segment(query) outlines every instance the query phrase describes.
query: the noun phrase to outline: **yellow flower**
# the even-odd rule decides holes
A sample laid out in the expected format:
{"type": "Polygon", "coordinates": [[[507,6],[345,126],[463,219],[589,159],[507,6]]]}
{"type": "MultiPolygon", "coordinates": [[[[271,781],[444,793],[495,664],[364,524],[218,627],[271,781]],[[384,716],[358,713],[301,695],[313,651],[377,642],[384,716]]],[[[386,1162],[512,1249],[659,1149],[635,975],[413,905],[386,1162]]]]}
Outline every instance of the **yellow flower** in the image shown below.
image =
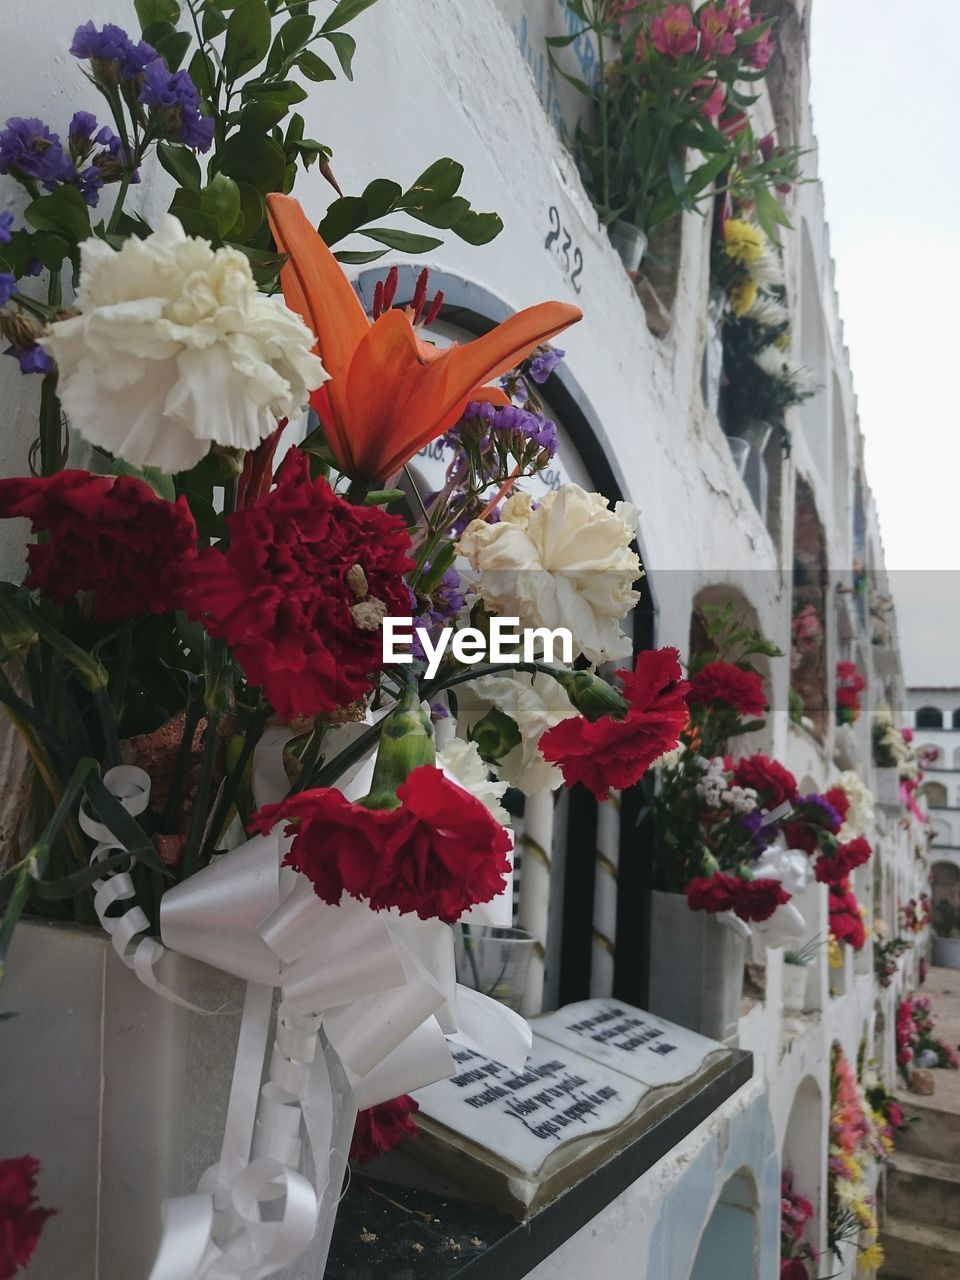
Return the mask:
{"type": "Polygon", "coordinates": [[[744,276],[732,284],[729,289],[729,295],[733,314],[738,317],[744,316],[753,306],[756,300],[758,291],[756,283],[750,276],[744,276]]]}
{"type": "Polygon", "coordinates": [[[839,969],[843,967],[844,961],[843,952],[841,946],[835,937],[831,935],[828,941],[828,963],[830,968],[835,969],[839,969]]]}
{"type": "Polygon", "coordinates": [[[730,259],[739,265],[748,265],[758,262],[763,255],[765,246],[763,234],[758,227],[741,219],[727,219],[723,225],[723,235],[725,246],[725,252],[730,259]]]}
{"type": "Polygon", "coordinates": [[[881,1266],[884,1260],[884,1251],[882,1247],[879,1243],[875,1243],[860,1252],[859,1261],[862,1268],[866,1270],[875,1270],[881,1266]]]}

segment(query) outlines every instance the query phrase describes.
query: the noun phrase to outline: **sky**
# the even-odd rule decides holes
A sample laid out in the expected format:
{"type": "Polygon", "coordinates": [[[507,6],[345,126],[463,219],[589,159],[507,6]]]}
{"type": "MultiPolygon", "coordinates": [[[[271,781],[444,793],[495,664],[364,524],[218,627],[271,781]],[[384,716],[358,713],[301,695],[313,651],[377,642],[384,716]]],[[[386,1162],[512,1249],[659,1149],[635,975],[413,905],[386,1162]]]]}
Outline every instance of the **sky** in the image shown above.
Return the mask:
{"type": "Polygon", "coordinates": [[[960,143],[955,102],[960,41],[960,0],[812,0],[811,97],[840,304],[865,441],[867,475],[878,505],[886,558],[898,607],[898,623],[908,683],[960,684],[960,397],[955,387],[960,376],[960,143]]]}

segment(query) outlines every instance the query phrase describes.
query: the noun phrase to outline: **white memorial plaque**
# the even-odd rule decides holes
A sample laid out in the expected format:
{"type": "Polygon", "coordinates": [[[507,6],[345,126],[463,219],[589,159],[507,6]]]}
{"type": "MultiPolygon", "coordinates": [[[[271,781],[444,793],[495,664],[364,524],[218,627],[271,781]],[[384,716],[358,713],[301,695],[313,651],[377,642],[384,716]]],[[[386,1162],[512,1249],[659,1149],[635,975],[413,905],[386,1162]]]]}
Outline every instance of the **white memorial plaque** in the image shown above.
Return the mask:
{"type": "Polygon", "coordinates": [[[611,999],[592,999],[571,1005],[535,1019],[533,1023],[537,1036],[584,1055],[652,1088],[678,1083],[699,1071],[708,1056],[722,1046],[714,1041],[648,1013],[611,999]]]}
{"type": "Polygon", "coordinates": [[[648,1088],[536,1036],[524,1071],[516,1071],[463,1047],[453,1047],[457,1074],[414,1093],[423,1114],[489,1151],[505,1157],[518,1170],[532,1178],[561,1143],[603,1132],[623,1123],[634,1111],[648,1088]]]}

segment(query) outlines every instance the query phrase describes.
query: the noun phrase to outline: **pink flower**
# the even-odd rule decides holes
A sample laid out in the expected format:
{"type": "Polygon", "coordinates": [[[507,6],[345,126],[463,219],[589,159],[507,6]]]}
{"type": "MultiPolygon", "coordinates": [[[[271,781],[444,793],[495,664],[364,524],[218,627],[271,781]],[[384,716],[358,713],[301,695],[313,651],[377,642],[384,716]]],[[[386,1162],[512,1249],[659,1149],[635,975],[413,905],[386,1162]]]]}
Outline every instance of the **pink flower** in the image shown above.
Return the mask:
{"type": "Polygon", "coordinates": [[[661,15],[651,23],[650,34],[651,42],[656,50],[667,57],[675,59],[692,52],[697,48],[698,34],[690,9],[682,5],[668,4],[661,15]]]}
{"type": "Polygon", "coordinates": [[[715,53],[719,56],[726,57],[733,53],[736,47],[736,40],[729,30],[731,15],[727,10],[719,10],[712,3],[705,6],[699,11],[697,19],[701,31],[699,54],[704,61],[715,53]]]}
{"type": "MultiPolygon", "coordinates": [[[[726,98],[726,87],[718,81],[713,83],[712,90],[701,106],[701,114],[712,124],[716,124],[725,104],[726,98]]],[[[700,82],[705,86],[710,85],[710,81],[700,82]]]]}
{"type": "Polygon", "coordinates": [[[765,70],[772,57],[775,47],[773,29],[768,29],[757,41],[747,47],[745,51],[745,60],[748,66],[756,70],[765,70]]]}

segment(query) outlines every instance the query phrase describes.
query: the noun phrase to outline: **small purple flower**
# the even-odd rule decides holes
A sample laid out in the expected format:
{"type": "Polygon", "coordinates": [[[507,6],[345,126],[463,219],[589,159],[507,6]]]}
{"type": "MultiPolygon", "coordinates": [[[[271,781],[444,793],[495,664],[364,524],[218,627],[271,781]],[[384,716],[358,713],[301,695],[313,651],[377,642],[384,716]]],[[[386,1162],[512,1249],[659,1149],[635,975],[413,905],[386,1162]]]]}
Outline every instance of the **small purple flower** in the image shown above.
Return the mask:
{"type": "Polygon", "coordinates": [[[12,212],[0,212],[0,243],[9,243],[11,239],[13,222],[13,216],[12,212]]]}
{"type": "Polygon", "coordinates": [[[446,719],[450,717],[450,713],[449,708],[442,703],[438,702],[429,705],[432,718],[437,719],[446,719]]]}
{"type": "MultiPolygon", "coordinates": [[[[460,576],[456,569],[450,568],[443,575],[438,585],[434,588],[426,605],[421,607],[417,616],[419,625],[427,627],[430,631],[447,623],[458,615],[465,603],[460,576]]],[[[426,656],[418,635],[415,631],[410,650],[414,657],[422,660],[426,656]]]]}
{"type": "Polygon", "coordinates": [[[0,306],[4,305],[9,301],[16,289],[17,283],[16,278],[12,273],[6,272],[0,272],[0,306]]]}
{"type": "Polygon", "coordinates": [[[69,180],[74,171],[57,135],[38,119],[14,117],[9,119],[0,134],[0,173],[11,173],[18,177],[41,182],[50,190],[59,181],[69,180]]]}
{"type": "Polygon", "coordinates": [[[565,351],[557,348],[548,347],[545,351],[536,352],[530,361],[527,373],[530,378],[538,384],[544,384],[565,356],[565,351]]]}
{"type": "Polygon", "coordinates": [[[134,80],[159,56],[154,48],[142,40],[135,44],[123,29],[113,24],[105,24],[99,32],[91,20],[76,29],[69,52],[79,60],[90,60],[95,78],[105,83],[134,80]]]}
{"type": "Polygon", "coordinates": [[[25,347],[17,348],[12,346],[7,348],[4,353],[15,357],[18,361],[23,374],[47,374],[53,372],[54,364],[50,356],[35,342],[25,347]]]}
{"type": "Polygon", "coordinates": [[[21,273],[21,277],[34,277],[40,275],[43,269],[42,263],[37,258],[31,258],[24,267],[21,273]]]}
{"type": "Polygon", "coordinates": [[[149,108],[152,122],[159,125],[165,136],[200,152],[206,152],[211,146],[215,127],[212,119],[199,113],[199,94],[187,71],[170,72],[160,59],[147,67],[138,101],[149,108]]]}
{"type": "Polygon", "coordinates": [[[71,184],[79,190],[88,206],[94,207],[98,204],[100,191],[104,183],[102,172],[95,165],[91,165],[76,174],[71,184]]]}
{"type": "Polygon", "coordinates": [[[797,806],[797,810],[802,819],[812,825],[820,827],[834,834],[839,831],[843,824],[843,820],[838,812],[821,794],[811,793],[801,797],[797,806]]]}

